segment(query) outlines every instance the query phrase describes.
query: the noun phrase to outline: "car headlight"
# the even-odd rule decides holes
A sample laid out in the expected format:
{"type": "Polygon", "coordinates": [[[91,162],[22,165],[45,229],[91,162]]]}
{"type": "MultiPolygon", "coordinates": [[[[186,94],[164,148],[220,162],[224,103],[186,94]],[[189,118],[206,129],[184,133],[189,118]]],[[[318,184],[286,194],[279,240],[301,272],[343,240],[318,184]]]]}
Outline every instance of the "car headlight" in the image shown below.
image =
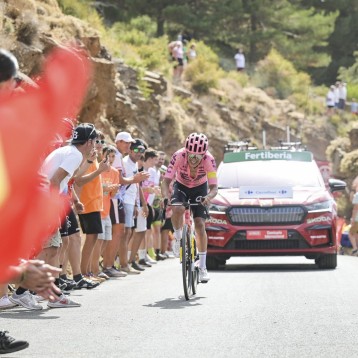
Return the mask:
{"type": "Polygon", "coordinates": [[[309,205],[305,206],[309,213],[310,212],[329,211],[333,210],[332,209],[332,201],[328,200],[328,201],[319,202],[309,205]]]}
{"type": "Polygon", "coordinates": [[[224,212],[226,211],[228,207],[223,205],[211,204],[209,207],[209,211],[212,212],[224,212]]]}

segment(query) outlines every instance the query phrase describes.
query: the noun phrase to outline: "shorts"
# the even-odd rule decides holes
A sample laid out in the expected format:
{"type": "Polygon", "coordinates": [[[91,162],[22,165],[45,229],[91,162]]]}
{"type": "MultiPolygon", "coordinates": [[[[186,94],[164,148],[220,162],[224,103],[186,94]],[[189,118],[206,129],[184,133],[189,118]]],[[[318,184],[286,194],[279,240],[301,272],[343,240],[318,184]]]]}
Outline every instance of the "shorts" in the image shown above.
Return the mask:
{"type": "Polygon", "coordinates": [[[183,66],[184,65],[183,60],[183,58],[177,58],[178,64],[178,66],[183,66]]]}
{"type": "Polygon", "coordinates": [[[146,219],[147,219],[147,230],[150,230],[151,228],[152,223],[154,218],[154,212],[153,214],[154,209],[148,204],[147,203],[148,207],[148,215],[146,219]]]}
{"type": "Polygon", "coordinates": [[[103,233],[98,235],[98,239],[106,241],[111,241],[112,239],[112,223],[110,218],[109,215],[106,217],[101,219],[102,225],[102,229],[103,233]]]}
{"type": "Polygon", "coordinates": [[[152,225],[154,226],[161,225],[162,223],[162,212],[161,208],[153,208],[154,210],[153,220],[152,225]]]}
{"type": "Polygon", "coordinates": [[[61,246],[62,242],[61,236],[59,230],[57,230],[46,242],[43,246],[43,249],[54,247],[58,248],[61,246]]]}
{"type": "Polygon", "coordinates": [[[161,231],[168,230],[173,232],[174,231],[173,226],[171,220],[171,218],[167,218],[164,223],[165,224],[161,227],[161,231]]]}
{"type": "Polygon", "coordinates": [[[112,224],[112,225],[119,224],[124,224],[125,220],[125,213],[123,203],[123,201],[119,199],[111,199],[110,213],[110,217],[112,224]]]}
{"type": "MultiPolygon", "coordinates": [[[[205,183],[196,187],[189,188],[180,183],[176,181],[173,186],[173,192],[171,200],[171,203],[176,203],[187,202],[189,199],[193,204],[198,197],[202,197],[206,196],[208,192],[207,183],[205,183]]],[[[192,206],[191,209],[193,213],[193,218],[200,217],[204,219],[207,219],[208,215],[204,206],[202,204],[197,206],[192,206]]]]}
{"type": "Polygon", "coordinates": [[[134,227],[134,211],[135,205],[133,204],[128,204],[124,203],[124,207],[125,217],[124,225],[126,228],[130,228],[134,227]]]}
{"type": "Polygon", "coordinates": [[[79,213],[79,218],[81,227],[84,234],[102,234],[103,232],[102,228],[102,224],[100,212],[90,212],[92,213],[80,214],[79,213]]]}
{"type": "Polygon", "coordinates": [[[70,209],[62,223],[60,230],[61,237],[64,237],[72,235],[80,231],[76,217],[76,216],[72,208],[70,208],[70,209]]]}
{"type": "Polygon", "coordinates": [[[135,221],[135,232],[143,232],[147,230],[147,218],[142,215],[143,211],[143,208],[141,207],[138,208],[138,213],[137,217],[135,221]]]}

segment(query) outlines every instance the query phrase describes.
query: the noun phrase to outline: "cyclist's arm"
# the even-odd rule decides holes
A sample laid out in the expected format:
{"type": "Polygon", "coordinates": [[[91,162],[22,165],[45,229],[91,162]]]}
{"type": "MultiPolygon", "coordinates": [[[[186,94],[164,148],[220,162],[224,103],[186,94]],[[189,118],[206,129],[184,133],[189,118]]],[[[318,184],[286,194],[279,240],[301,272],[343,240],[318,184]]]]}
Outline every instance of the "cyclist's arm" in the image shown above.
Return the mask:
{"type": "Polygon", "coordinates": [[[217,195],[218,191],[218,187],[217,184],[210,184],[209,187],[209,193],[202,199],[204,199],[202,203],[204,204],[202,205],[208,206],[213,198],[217,195]]]}
{"type": "Polygon", "coordinates": [[[172,180],[168,178],[164,178],[162,181],[161,186],[161,190],[163,199],[170,199],[170,194],[169,186],[172,180]]]}

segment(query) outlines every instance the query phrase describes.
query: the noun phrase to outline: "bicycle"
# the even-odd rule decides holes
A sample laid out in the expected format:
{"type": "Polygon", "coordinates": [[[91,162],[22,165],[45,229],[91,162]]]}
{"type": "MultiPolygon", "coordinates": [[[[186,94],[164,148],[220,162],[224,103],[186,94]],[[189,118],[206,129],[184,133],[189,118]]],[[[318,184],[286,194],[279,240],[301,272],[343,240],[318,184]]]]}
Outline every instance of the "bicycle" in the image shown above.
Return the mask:
{"type": "Polygon", "coordinates": [[[180,261],[182,268],[182,274],[184,293],[185,299],[188,300],[197,293],[197,286],[199,282],[199,270],[196,262],[198,259],[195,235],[195,226],[191,207],[201,205],[202,197],[197,197],[195,203],[186,202],[167,204],[170,206],[184,206],[185,210],[184,217],[184,222],[182,236],[180,244],[180,261]]]}

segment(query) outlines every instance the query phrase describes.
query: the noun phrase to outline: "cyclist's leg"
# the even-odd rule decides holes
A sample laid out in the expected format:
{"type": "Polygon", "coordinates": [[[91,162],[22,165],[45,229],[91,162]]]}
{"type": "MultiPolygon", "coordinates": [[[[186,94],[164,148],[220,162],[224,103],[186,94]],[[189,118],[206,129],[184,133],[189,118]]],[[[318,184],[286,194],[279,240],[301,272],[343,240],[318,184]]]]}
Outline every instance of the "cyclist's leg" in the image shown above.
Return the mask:
{"type": "MultiPolygon", "coordinates": [[[[174,256],[179,258],[180,242],[184,223],[183,219],[183,215],[186,209],[182,206],[172,206],[172,215],[171,220],[173,225],[174,233],[174,237],[175,239],[172,246],[174,256]]],[[[186,187],[182,185],[177,182],[175,182],[173,186],[173,192],[171,200],[171,203],[177,203],[186,202],[187,200],[185,191],[186,187]]]]}
{"type": "MultiPolygon", "coordinates": [[[[193,206],[192,209],[194,219],[196,236],[196,241],[198,250],[199,260],[199,280],[202,282],[208,282],[210,278],[209,278],[206,267],[207,243],[207,235],[205,229],[205,221],[207,217],[207,213],[204,206],[200,205],[198,206],[193,206]]],[[[202,197],[207,195],[207,183],[191,189],[189,196],[191,202],[195,202],[198,197],[202,197]]]]}

